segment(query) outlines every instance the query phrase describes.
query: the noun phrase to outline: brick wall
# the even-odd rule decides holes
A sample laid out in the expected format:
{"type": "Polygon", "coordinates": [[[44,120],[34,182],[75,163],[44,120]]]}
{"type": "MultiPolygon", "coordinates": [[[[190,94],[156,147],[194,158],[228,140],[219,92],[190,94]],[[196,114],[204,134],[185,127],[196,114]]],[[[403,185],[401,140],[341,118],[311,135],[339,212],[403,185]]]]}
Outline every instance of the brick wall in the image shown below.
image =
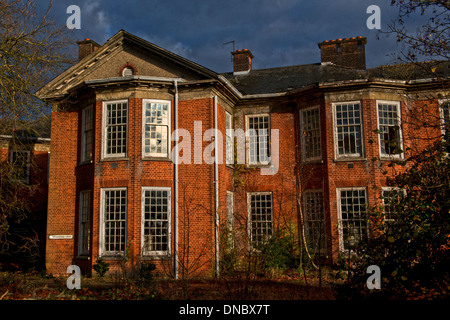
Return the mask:
{"type": "MultiPolygon", "coordinates": [[[[25,141],[17,147],[13,146],[9,138],[4,138],[0,140],[0,161],[10,162],[10,154],[12,150],[26,150],[30,152],[30,162],[29,179],[28,184],[31,188],[24,188],[21,193],[21,197],[29,207],[29,211],[26,216],[26,219],[16,226],[13,223],[10,237],[14,237],[17,231],[23,236],[37,237],[37,252],[39,256],[35,257],[31,260],[27,253],[20,253],[16,254],[12,257],[8,255],[3,257],[2,260],[7,262],[16,263],[25,267],[33,267],[39,269],[43,267],[45,256],[46,228],[47,207],[48,195],[48,166],[50,146],[48,141],[25,141]],[[19,227],[19,230],[14,229],[19,227]]],[[[9,239],[15,242],[17,246],[22,246],[21,239],[9,239]]]]}
{"type": "MultiPolygon", "coordinates": [[[[379,145],[380,135],[374,131],[378,128],[377,107],[377,97],[366,99],[364,94],[329,98],[327,102],[318,99],[305,103],[299,100],[298,105],[302,108],[310,106],[321,105],[321,111],[322,162],[301,165],[301,176],[303,189],[311,189],[324,190],[324,207],[327,230],[327,245],[330,250],[330,261],[336,262],[340,251],[339,242],[339,232],[337,188],[349,188],[362,187],[366,189],[367,198],[369,206],[381,205],[380,196],[381,188],[386,185],[386,179],[402,172],[407,168],[399,165],[389,166],[390,160],[385,158],[380,158],[380,149],[379,145]],[[364,156],[360,158],[341,160],[336,160],[335,151],[334,122],[332,106],[333,101],[337,102],[354,101],[360,101],[362,108],[363,130],[363,150],[364,156]]],[[[427,100],[422,101],[404,100],[401,94],[386,97],[386,93],[380,93],[378,101],[388,98],[392,101],[400,101],[404,158],[407,158],[423,149],[439,136],[439,132],[436,126],[436,114],[437,110],[436,105],[427,100]],[[429,127],[424,128],[422,119],[430,119],[429,127]]],[[[301,153],[299,149],[298,155],[300,159],[301,153]]]]}
{"type": "Polygon", "coordinates": [[[77,146],[78,140],[78,112],[69,111],[65,112],[52,112],[51,150],[49,176],[49,200],[48,205],[47,228],[46,265],[48,272],[54,274],[65,274],[67,267],[72,264],[74,248],[74,239],[53,240],[48,238],[51,235],[74,235],[76,214],[76,178],[75,169],[77,165],[77,160],[78,150],[77,146]]]}
{"type": "MultiPolygon", "coordinates": [[[[142,106],[144,97],[170,100],[174,108],[173,94],[170,90],[113,89],[97,94],[95,102],[92,97],[87,97],[79,106],[95,105],[94,157],[92,163],[79,165],[80,159],[81,111],[54,112],[52,120],[52,147],[48,220],[48,235],[75,235],[71,240],[47,240],[47,268],[50,273],[64,274],[68,265],[75,263],[81,266],[88,273],[100,254],[101,188],[126,187],[128,192],[127,223],[127,242],[129,246],[127,266],[131,268],[137,266],[140,261],[151,261],[157,265],[157,272],[167,275],[173,275],[175,246],[175,222],[174,165],[171,159],[142,159],[142,106]],[[172,242],[171,255],[167,257],[141,257],[141,233],[142,187],[170,187],[172,191],[172,242]],[[128,156],[124,159],[102,159],[102,111],[104,101],[127,99],[129,108],[128,121],[128,156]],[[92,190],[92,214],[91,255],[82,259],[78,257],[79,193],[84,190],[92,190]]],[[[226,190],[234,192],[234,226],[238,244],[244,247],[248,244],[248,216],[247,195],[251,192],[272,192],[273,199],[274,232],[288,227],[294,233],[298,232],[298,202],[297,181],[302,190],[323,190],[326,221],[328,256],[329,260],[336,261],[339,251],[338,207],[337,188],[365,187],[370,206],[379,203],[379,189],[386,184],[386,176],[403,169],[387,167],[388,161],[379,158],[379,134],[373,131],[378,127],[376,99],[395,100],[401,95],[394,92],[382,93],[357,91],[318,96],[303,100],[297,99],[295,108],[284,108],[266,104],[251,104],[235,107],[233,111],[234,129],[245,129],[246,114],[270,113],[270,128],[279,130],[279,170],[275,175],[263,176],[260,168],[243,165],[233,168],[226,165],[225,134],[222,143],[223,149],[222,162],[219,166],[219,212],[221,232],[227,220],[226,190]],[[364,156],[360,159],[341,161],[335,159],[334,130],[332,106],[333,101],[361,101],[363,117],[364,156]],[[319,105],[321,118],[322,160],[297,166],[301,158],[299,109],[319,105]]],[[[214,165],[194,162],[194,141],[199,141],[203,152],[213,141],[202,141],[205,131],[214,127],[214,92],[209,89],[192,90],[186,87],[181,93],[178,106],[179,114],[179,128],[187,129],[191,134],[191,164],[179,164],[178,235],[178,262],[180,277],[187,270],[193,275],[213,276],[215,268],[215,181],[214,165]],[[195,133],[194,121],[201,121],[201,132],[195,133]]],[[[410,122],[422,112],[420,107],[425,105],[425,100],[413,102],[398,99],[401,103],[403,138],[406,147],[417,150],[427,145],[431,136],[436,135],[435,129],[425,131],[410,122]]],[[[230,103],[218,98],[218,129],[225,133],[225,110],[232,111],[230,103]]],[[[108,258],[112,270],[120,270],[120,260],[108,258]]],[[[174,113],[172,109],[172,123],[174,123],[174,113]]],[[[407,157],[412,151],[406,150],[407,157]]]]}

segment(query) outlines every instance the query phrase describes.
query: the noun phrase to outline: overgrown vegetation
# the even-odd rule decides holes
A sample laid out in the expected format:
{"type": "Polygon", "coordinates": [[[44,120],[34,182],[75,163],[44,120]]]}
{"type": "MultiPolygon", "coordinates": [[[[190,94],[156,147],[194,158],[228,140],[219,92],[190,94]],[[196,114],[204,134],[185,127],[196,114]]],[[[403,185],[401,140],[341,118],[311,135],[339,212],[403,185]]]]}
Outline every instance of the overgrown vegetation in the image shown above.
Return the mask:
{"type": "Polygon", "coordinates": [[[412,166],[403,173],[388,181],[389,186],[405,192],[403,196],[395,199],[389,205],[392,209],[388,220],[385,219],[385,210],[377,207],[371,208],[372,237],[366,241],[361,242],[351,260],[353,266],[350,270],[350,276],[346,292],[354,296],[366,296],[369,292],[373,295],[387,297],[406,298],[417,297],[428,298],[435,295],[439,297],[448,297],[450,292],[450,277],[448,272],[450,264],[450,159],[447,154],[445,143],[438,142],[407,161],[412,166]],[[367,275],[366,270],[369,265],[378,265],[382,272],[382,290],[369,291],[365,290],[367,275]]]}
{"type": "Polygon", "coordinates": [[[23,229],[31,229],[26,223],[33,224],[33,217],[30,209],[33,204],[28,196],[36,190],[36,182],[22,181],[24,174],[24,165],[33,166],[32,160],[25,158],[23,151],[30,151],[29,141],[31,137],[38,137],[42,135],[48,135],[49,111],[49,106],[35,96],[36,91],[73,62],[67,49],[73,42],[68,35],[68,29],[63,26],[58,26],[50,15],[50,5],[45,13],[41,14],[37,8],[35,0],[0,0],[0,135],[10,137],[9,148],[22,151],[16,153],[15,157],[7,155],[0,165],[0,254],[13,255],[26,253],[30,259],[34,259],[41,235],[35,229],[23,236],[23,229]]]}

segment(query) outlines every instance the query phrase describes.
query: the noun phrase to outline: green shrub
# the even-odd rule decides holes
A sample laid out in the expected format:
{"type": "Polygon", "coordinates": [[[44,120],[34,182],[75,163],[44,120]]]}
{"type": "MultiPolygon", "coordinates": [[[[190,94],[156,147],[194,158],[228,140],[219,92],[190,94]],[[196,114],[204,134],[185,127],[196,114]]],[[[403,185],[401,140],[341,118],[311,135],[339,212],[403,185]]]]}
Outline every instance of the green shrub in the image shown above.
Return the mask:
{"type": "Polygon", "coordinates": [[[295,247],[294,242],[291,236],[284,235],[283,233],[278,233],[274,235],[261,247],[262,265],[264,269],[275,269],[284,270],[291,267],[295,267],[295,247]]]}
{"type": "Polygon", "coordinates": [[[141,263],[139,269],[139,280],[140,284],[148,286],[152,284],[153,282],[153,271],[156,269],[156,265],[152,263],[141,263]]]}
{"type": "Polygon", "coordinates": [[[93,265],[93,268],[98,274],[101,278],[104,276],[109,269],[109,265],[111,264],[105,262],[102,257],[100,257],[96,260],[98,261],[93,265]]]}
{"type": "Polygon", "coordinates": [[[449,213],[450,185],[449,179],[450,165],[450,159],[446,153],[446,149],[439,142],[434,145],[407,160],[411,165],[407,170],[391,179],[387,179],[388,185],[405,191],[405,195],[394,202],[391,206],[396,209],[389,213],[392,220],[384,221],[384,213],[382,209],[377,207],[370,208],[372,227],[371,238],[359,244],[350,270],[348,287],[358,294],[360,290],[362,295],[393,296],[404,299],[408,293],[440,287],[441,293],[447,292],[450,281],[450,277],[448,272],[450,264],[450,217],[449,213]],[[377,265],[381,270],[382,277],[381,282],[382,290],[367,290],[365,283],[368,277],[366,270],[369,265],[377,265]]]}

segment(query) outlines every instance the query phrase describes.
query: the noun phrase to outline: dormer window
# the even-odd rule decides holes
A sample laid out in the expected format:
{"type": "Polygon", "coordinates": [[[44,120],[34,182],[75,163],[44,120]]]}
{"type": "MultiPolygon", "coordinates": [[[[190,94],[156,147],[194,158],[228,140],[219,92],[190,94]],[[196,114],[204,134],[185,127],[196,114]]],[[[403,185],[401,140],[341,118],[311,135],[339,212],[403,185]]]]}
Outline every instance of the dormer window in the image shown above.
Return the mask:
{"type": "Polygon", "coordinates": [[[135,73],[133,68],[129,66],[128,66],[123,69],[122,74],[123,77],[135,75],[133,74],[135,73]]]}

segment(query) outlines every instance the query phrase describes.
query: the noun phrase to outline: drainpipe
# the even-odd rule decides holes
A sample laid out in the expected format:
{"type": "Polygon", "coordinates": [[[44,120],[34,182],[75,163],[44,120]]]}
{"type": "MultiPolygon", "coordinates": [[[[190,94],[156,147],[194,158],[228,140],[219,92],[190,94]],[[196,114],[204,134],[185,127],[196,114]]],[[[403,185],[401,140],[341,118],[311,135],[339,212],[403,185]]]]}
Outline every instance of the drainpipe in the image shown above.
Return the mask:
{"type": "Polygon", "coordinates": [[[215,168],[215,178],[214,182],[215,188],[215,249],[216,277],[219,277],[219,179],[218,164],[219,160],[218,143],[217,134],[218,136],[218,111],[217,96],[213,96],[214,104],[214,120],[215,134],[214,141],[215,159],[214,164],[215,168]]]}
{"type": "Polygon", "coordinates": [[[176,132],[175,137],[174,162],[174,202],[175,204],[174,221],[174,271],[175,279],[178,279],[179,275],[178,264],[178,212],[179,203],[178,202],[178,188],[179,190],[178,184],[179,180],[178,171],[178,148],[179,138],[177,128],[178,130],[178,88],[177,81],[175,78],[174,81],[175,94],[174,101],[174,132],[176,132]]]}

